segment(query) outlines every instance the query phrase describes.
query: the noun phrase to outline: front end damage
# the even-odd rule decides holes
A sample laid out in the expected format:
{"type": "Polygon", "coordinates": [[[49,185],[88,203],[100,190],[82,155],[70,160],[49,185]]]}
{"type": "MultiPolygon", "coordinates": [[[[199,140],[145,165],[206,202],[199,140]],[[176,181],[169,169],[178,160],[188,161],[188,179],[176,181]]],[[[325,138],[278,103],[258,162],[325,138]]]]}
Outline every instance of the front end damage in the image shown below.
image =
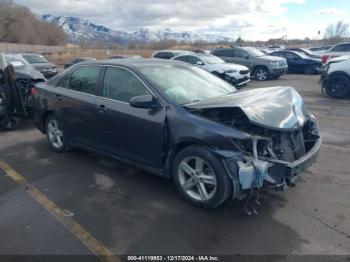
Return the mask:
{"type": "MultiPolygon", "coordinates": [[[[286,99],[284,103],[289,106],[281,106],[281,102],[276,108],[274,108],[263,103],[258,107],[254,106],[255,101],[250,100],[251,105],[248,107],[244,105],[240,107],[217,107],[205,105],[195,106],[190,110],[194,113],[198,114],[213,121],[221,123],[248,134],[250,138],[245,140],[231,139],[232,145],[234,149],[230,152],[213,149],[214,153],[220,156],[223,161],[229,175],[232,178],[234,190],[233,199],[247,199],[245,210],[247,214],[257,213],[253,205],[259,202],[259,190],[262,188],[271,188],[279,191],[283,191],[289,186],[294,186],[295,179],[313,164],[316,162],[321,144],[321,140],[318,123],[314,116],[307,113],[302,102],[296,96],[291,100],[286,99]],[[264,115],[256,113],[260,110],[265,110],[264,115]],[[278,114],[273,112],[274,109],[279,110],[278,114]],[[285,112],[281,112],[283,107],[285,112]],[[286,124],[283,127],[281,123],[286,124]]],[[[270,99],[270,105],[274,103],[273,99],[270,99]]],[[[285,89],[285,92],[290,92],[290,89],[285,89]]]]}

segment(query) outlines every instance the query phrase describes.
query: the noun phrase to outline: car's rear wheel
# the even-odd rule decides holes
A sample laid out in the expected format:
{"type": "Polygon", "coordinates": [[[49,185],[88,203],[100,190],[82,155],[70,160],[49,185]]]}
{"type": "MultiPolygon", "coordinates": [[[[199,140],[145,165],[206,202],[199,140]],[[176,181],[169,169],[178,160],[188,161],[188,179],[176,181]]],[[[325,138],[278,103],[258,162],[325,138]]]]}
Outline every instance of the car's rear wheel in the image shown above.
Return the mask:
{"type": "Polygon", "coordinates": [[[204,147],[194,146],[186,148],[179,153],[175,159],[173,167],[173,179],[178,190],[187,201],[197,206],[208,208],[214,208],[218,206],[226,200],[232,192],[232,182],[228,176],[223,165],[216,157],[211,154],[209,150],[204,147]]]}
{"type": "Polygon", "coordinates": [[[67,136],[62,125],[56,115],[53,114],[48,117],[46,121],[46,132],[48,141],[50,146],[53,151],[60,153],[66,152],[70,150],[71,149],[68,140],[67,136]]]}
{"type": "Polygon", "coordinates": [[[327,95],[328,95],[333,98],[343,98],[350,94],[350,80],[347,76],[339,74],[337,75],[330,76],[326,83],[326,87],[325,88],[327,95]]]}
{"type": "Polygon", "coordinates": [[[257,68],[256,68],[254,72],[254,76],[255,80],[260,81],[265,81],[269,79],[270,78],[268,69],[265,67],[259,67],[257,68]]]}

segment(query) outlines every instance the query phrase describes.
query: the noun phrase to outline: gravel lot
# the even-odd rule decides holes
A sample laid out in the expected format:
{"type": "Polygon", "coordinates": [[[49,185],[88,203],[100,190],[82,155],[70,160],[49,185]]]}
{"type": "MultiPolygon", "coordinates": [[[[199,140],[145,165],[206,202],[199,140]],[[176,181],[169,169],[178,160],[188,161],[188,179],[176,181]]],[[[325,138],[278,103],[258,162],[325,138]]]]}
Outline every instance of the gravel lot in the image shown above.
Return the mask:
{"type": "MultiPolygon", "coordinates": [[[[160,254],[164,255],[187,254],[239,255],[328,255],[326,260],[349,261],[350,249],[350,100],[332,100],[322,95],[318,82],[319,76],[287,75],[278,80],[263,82],[251,82],[247,88],[257,88],[269,86],[293,86],[301,93],[310,111],[316,115],[319,120],[324,141],[318,163],[300,178],[296,187],[282,193],[264,192],[259,215],[248,218],[242,215],[243,202],[230,201],[215,210],[202,210],[189,205],[181,199],[170,181],[157,177],[107,158],[76,150],[66,154],[56,154],[49,150],[45,137],[28,122],[15,132],[0,131],[0,160],[7,163],[30,183],[20,186],[1,170],[0,175],[0,255],[47,255],[51,254],[64,255],[92,255],[91,247],[82,241],[77,232],[72,232],[71,228],[55,216],[53,211],[27,192],[31,188],[37,189],[63,211],[66,217],[74,221],[98,241],[98,247],[106,247],[109,252],[116,254],[160,254]],[[331,255],[346,255],[335,257],[331,255]]],[[[284,261],[283,257],[275,261],[284,261]]]]}

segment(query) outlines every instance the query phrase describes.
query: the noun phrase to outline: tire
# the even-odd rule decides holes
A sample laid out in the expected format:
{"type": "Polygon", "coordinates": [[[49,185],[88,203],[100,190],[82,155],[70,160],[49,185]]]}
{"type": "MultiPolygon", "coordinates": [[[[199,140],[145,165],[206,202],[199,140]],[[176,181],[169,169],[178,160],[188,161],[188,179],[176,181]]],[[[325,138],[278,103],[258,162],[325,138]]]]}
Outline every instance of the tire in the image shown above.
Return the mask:
{"type": "Polygon", "coordinates": [[[270,75],[268,69],[265,67],[257,67],[254,71],[254,79],[258,81],[265,81],[270,79],[270,75]]]}
{"type": "Polygon", "coordinates": [[[311,66],[307,66],[304,70],[304,74],[309,75],[313,75],[317,73],[316,67],[313,65],[309,65],[311,66]]]}
{"type": "Polygon", "coordinates": [[[326,82],[325,90],[328,96],[332,97],[333,98],[343,98],[350,94],[350,78],[344,75],[338,74],[336,75],[331,75],[327,81],[326,82]]]}
{"type": "Polygon", "coordinates": [[[14,117],[5,117],[5,118],[1,120],[1,125],[4,129],[9,131],[17,129],[19,125],[19,119],[14,117]]]}
{"type": "Polygon", "coordinates": [[[229,178],[223,165],[216,157],[211,154],[209,150],[204,147],[198,146],[190,146],[179,152],[174,161],[172,173],[174,182],[177,189],[186,201],[196,206],[204,208],[216,208],[226,200],[232,193],[233,184],[230,178],[229,178]]]}
{"type": "Polygon", "coordinates": [[[71,148],[68,141],[67,135],[60,121],[57,117],[56,115],[52,114],[47,119],[45,124],[45,128],[48,142],[49,142],[50,148],[54,151],[58,153],[63,153],[68,151],[72,149],[71,148]]]}

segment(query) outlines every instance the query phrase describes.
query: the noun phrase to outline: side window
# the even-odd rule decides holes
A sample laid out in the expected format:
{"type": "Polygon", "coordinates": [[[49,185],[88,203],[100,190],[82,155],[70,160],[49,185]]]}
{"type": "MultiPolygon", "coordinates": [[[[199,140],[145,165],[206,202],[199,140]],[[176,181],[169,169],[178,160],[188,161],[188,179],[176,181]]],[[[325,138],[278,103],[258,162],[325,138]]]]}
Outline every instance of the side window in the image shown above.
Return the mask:
{"type": "Polygon", "coordinates": [[[285,53],[279,52],[271,54],[274,56],[283,57],[281,58],[286,58],[286,57],[285,53]]]}
{"type": "Polygon", "coordinates": [[[223,56],[223,50],[215,50],[213,53],[213,55],[218,56],[223,56]]]}
{"type": "Polygon", "coordinates": [[[112,99],[128,103],[130,99],[136,96],[145,95],[150,94],[142,82],[133,74],[127,70],[120,68],[108,67],[105,74],[103,88],[103,97],[112,99]]]}
{"type": "Polygon", "coordinates": [[[237,49],[235,50],[234,51],[234,57],[239,58],[243,58],[248,55],[242,50],[238,49],[237,49]]]}
{"type": "Polygon", "coordinates": [[[175,59],[174,60],[186,62],[188,63],[189,61],[189,56],[182,56],[178,57],[175,59]]]}
{"type": "Polygon", "coordinates": [[[287,60],[293,60],[298,59],[298,56],[292,53],[286,53],[285,56],[287,60]]]}
{"type": "Polygon", "coordinates": [[[170,53],[166,52],[158,52],[160,53],[156,53],[154,57],[156,58],[165,59],[170,59],[174,57],[175,56],[170,53]]]}
{"type": "Polygon", "coordinates": [[[60,80],[57,86],[63,88],[69,88],[70,78],[71,80],[71,74],[68,75],[64,77],[64,78],[60,80]]]}
{"type": "Polygon", "coordinates": [[[195,65],[198,63],[196,62],[203,62],[198,58],[193,56],[189,56],[189,63],[195,65]]]}
{"type": "Polygon", "coordinates": [[[233,50],[231,49],[225,49],[227,50],[222,50],[222,56],[225,57],[233,57],[234,55],[233,54],[233,50]]]}
{"type": "Polygon", "coordinates": [[[91,66],[87,67],[83,67],[78,69],[71,74],[70,82],[69,85],[69,89],[85,93],[92,94],[96,94],[98,79],[100,71],[100,67],[94,67],[91,66]]]}

